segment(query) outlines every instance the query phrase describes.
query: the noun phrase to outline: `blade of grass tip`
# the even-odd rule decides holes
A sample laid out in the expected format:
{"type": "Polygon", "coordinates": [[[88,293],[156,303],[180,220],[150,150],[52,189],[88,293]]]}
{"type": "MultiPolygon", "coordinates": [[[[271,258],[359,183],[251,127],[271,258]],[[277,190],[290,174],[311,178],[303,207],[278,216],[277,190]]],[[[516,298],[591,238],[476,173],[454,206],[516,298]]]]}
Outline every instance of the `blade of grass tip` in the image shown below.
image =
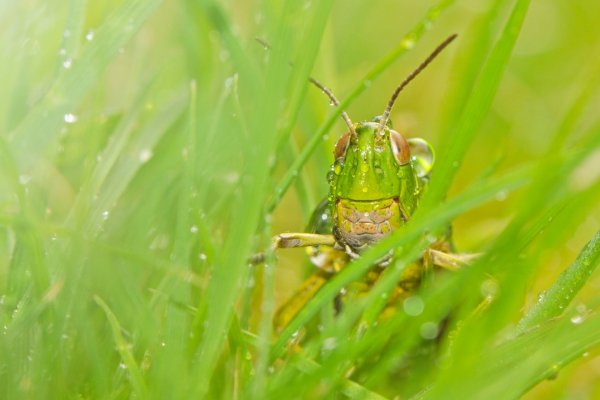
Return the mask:
{"type": "MultiPolygon", "coordinates": [[[[273,350],[273,357],[279,356],[292,335],[313,317],[324,304],[332,301],[342,288],[351,282],[360,279],[375,262],[386,255],[390,249],[401,247],[418,237],[425,231],[443,226],[461,213],[492,199],[501,191],[510,191],[525,184],[531,177],[533,169],[529,166],[511,172],[484,184],[479,184],[447,202],[439,205],[436,209],[430,211],[427,216],[414,220],[375,245],[333,277],[297,315],[283,331],[274,345],[273,350]]],[[[404,247],[398,256],[403,257],[410,249],[404,247]]]]}
{"type": "Polygon", "coordinates": [[[266,208],[266,213],[271,213],[277,206],[293,182],[299,174],[300,170],[321,142],[323,137],[331,128],[336,120],[355,98],[370,86],[371,82],[414,46],[417,41],[430,29],[435,21],[443,11],[453,4],[455,0],[442,0],[432,7],[428,11],[424,18],[419,21],[400,41],[396,47],[382,58],[363,78],[357,86],[353,89],[349,95],[340,102],[339,106],[332,111],[326,120],[319,128],[316,134],[312,137],[287,171],[275,189],[273,197],[268,204],[266,208]]]}
{"type": "Polygon", "coordinates": [[[9,135],[11,148],[20,170],[29,170],[43,154],[50,144],[58,139],[61,125],[65,123],[65,115],[72,113],[82,99],[97,82],[98,77],[112,60],[160,5],[162,0],[150,0],[142,2],[134,0],[127,0],[120,8],[110,15],[95,33],[95,39],[86,43],[78,57],[62,70],[51,89],[45,96],[28,114],[15,130],[9,135]]]}
{"type": "Polygon", "coordinates": [[[539,300],[518,323],[515,334],[521,334],[525,331],[541,323],[559,315],[563,312],[583,286],[597,267],[600,261],[600,231],[598,231],[592,239],[586,245],[579,254],[574,262],[562,273],[554,284],[546,293],[541,296],[539,300]]]}
{"type": "Polygon", "coordinates": [[[148,398],[148,393],[142,372],[131,350],[130,345],[124,338],[121,332],[121,326],[116,317],[106,303],[99,296],[94,296],[95,301],[103,310],[110,324],[114,340],[118,351],[124,364],[126,365],[129,377],[131,381],[134,390],[137,396],[142,399],[148,398]]]}
{"type": "Polygon", "coordinates": [[[482,68],[480,73],[456,126],[448,133],[453,139],[441,155],[433,172],[428,190],[425,194],[420,207],[417,213],[426,212],[444,198],[453,180],[472,141],[491,106],[503,74],[520,32],[531,0],[518,0],[514,6],[510,15],[499,38],[482,68]]]}

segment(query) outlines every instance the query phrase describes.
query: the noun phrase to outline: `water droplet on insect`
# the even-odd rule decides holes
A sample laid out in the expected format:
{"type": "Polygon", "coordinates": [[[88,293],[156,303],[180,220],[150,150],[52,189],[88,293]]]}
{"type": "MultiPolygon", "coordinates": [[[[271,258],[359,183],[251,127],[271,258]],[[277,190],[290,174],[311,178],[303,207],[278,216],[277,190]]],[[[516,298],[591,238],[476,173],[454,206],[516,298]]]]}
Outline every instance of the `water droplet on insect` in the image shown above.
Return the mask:
{"type": "Polygon", "coordinates": [[[109,212],[110,211],[106,210],[101,213],[103,214],[101,214],[103,219],[106,220],[107,220],[109,216],[109,212]]]}
{"type": "Polygon", "coordinates": [[[368,188],[367,187],[363,187],[362,190],[363,193],[367,193],[368,192],[368,188]]]}
{"type": "Polygon", "coordinates": [[[64,121],[69,124],[73,124],[73,123],[77,122],[78,118],[77,116],[71,113],[68,113],[64,115],[64,121]]]}
{"type": "Polygon", "coordinates": [[[321,220],[326,221],[328,219],[328,215],[324,213],[324,214],[321,215],[321,220]]]}
{"type": "Polygon", "coordinates": [[[141,163],[145,163],[151,159],[153,155],[153,154],[152,150],[148,149],[144,149],[140,151],[139,156],[139,160],[141,163]]]}
{"type": "Polygon", "coordinates": [[[590,353],[588,352],[584,352],[582,355],[583,359],[584,358],[588,357],[590,353]]]}
{"type": "Polygon", "coordinates": [[[65,69],[67,69],[71,68],[73,62],[72,58],[68,57],[70,58],[65,59],[62,64],[65,69]]]}
{"type": "Polygon", "coordinates": [[[91,30],[86,33],[85,38],[88,41],[92,41],[94,38],[95,34],[93,30],[91,30]]]}
{"type": "Polygon", "coordinates": [[[198,232],[198,227],[195,225],[194,225],[190,228],[190,232],[194,234],[198,232]]]}
{"type": "Polygon", "coordinates": [[[328,182],[331,183],[333,181],[335,173],[333,172],[335,171],[330,171],[327,173],[327,177],[326,177],[328,182]]]}
{"type": "Polygon", "coordinates": [[[403,304],[403,308],[406,314],[412,316],[416,316],[420,315],[423,311],[425,306],[422,300],[419,296],[411,296],[404,300],[403,304]]]}
{"type": "Polygon", "coordinates": [[[366,164],[362,164],[360,168],[362,172],[368,172],[369,168],[370,167],[366,164]]]}
{"type": "Polygon", "coordinates": [[[341,165],[336,163],[333,170],[335,174],[339,175],[341,173],[342,169],[341,165]]]}

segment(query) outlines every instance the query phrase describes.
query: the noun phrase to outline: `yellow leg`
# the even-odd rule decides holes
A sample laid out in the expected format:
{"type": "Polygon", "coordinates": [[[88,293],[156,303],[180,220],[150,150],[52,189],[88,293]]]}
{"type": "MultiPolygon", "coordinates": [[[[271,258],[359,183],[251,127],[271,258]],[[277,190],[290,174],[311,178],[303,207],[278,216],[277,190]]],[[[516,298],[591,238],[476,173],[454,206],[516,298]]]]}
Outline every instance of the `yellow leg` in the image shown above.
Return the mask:
{"type": "Polygon", "coordinates": [[[287,302],[282,305],[277,311],[273,320],[274,327],[276,332],[280,333],[298,313],[305,305],[321,288],[325,284],[331,275],[323,271],[319,270],[306,279],[302,285],[287,302]]]}

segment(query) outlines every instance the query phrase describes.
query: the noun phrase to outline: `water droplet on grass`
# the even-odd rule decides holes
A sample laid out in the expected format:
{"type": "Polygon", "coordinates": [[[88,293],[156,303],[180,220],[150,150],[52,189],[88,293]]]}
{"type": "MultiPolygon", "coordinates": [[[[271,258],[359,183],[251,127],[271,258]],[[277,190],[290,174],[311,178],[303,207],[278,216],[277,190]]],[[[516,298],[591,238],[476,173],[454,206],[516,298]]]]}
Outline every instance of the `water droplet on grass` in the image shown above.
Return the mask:
{"type": "Polygon", "coordinates": [[[139,160],[141,163],[145,163],[149,161],[152,158],[153,154],[152,150],[148,149],[142,149],[139,154],[139,160]]]}
{"type": "Polygon", "coordinates": [[[581,315],[575,315],[570,319],[572,323],[577,325],[583,323],[584,321],[584,317],[581,315]]]}
{"type": "Polygon", "coordinates": [[[431,340],[435,339],[438,335],[439,331],[437,323],[429,321],[421,325],[420,329],[420,333],[421,337],[427,340],[431,340]]]}
{"type": "Polygon", "coordinates": [[[411,296],[404,300],[403,304],[403,308],[406,314],[412,316],[418,316],[423,312],[424,308],[424,304],[422,300],[419,296],[411,296]]]}
{"type": "Polygon", "coordinates": [[[77,116],[71,113],[68,113],[64,115],[64,121],[69,124],[73,124],[73,123],[77,122],[78,118],[77,116]]]}
{"type": "Polygon", "coordinates": [[[92,41],[94,38],[95,34],[93,30],[91,30],[86,33],[85,38],[88,41],[92,41]]]}
{"type": "Polygon", "coordinates": [[[69,57],[63,61],[63,66],[66,70],[67,69],[71,68],[73,62],[72,58],[69,57]]]}

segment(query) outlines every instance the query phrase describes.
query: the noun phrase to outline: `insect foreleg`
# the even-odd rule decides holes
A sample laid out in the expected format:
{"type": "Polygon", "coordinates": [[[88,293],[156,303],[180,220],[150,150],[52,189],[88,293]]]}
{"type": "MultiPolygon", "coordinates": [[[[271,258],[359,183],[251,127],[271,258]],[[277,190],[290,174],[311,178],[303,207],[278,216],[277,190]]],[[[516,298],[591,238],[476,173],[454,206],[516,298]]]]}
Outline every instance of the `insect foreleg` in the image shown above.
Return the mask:
{"type": "MultiPolygon", "coordinates": [[[[294,248],[318,246],[329,246],[333,247],[335,245],[336,241],[333,235],[309,233],[284,233],[273,236],[272,240],[271,249],[274,250],[285,248],[294,248]]],[[[265,253],[258,253],[249,258],[248,262],[253,265],[262,263],[265,259],[265,253]]]]}

